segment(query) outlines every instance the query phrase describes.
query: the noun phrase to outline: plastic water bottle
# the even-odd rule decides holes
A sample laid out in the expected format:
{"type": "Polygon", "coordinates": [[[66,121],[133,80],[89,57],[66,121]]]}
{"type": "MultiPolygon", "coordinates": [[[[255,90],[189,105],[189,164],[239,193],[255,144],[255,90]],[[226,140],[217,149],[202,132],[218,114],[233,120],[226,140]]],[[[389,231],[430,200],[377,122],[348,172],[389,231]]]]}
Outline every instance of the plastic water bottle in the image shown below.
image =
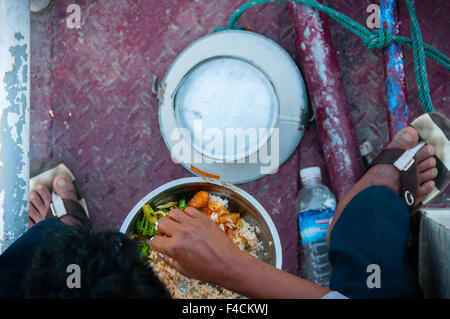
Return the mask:
{"type": "Polygon", "coordinates": [[[304,278],[324,287],[329,288],[330,272],[330,265],[328,259],[328,247],[326,243],[326,236],[329,224],[334,214],[336,207],[336,201],[332,193],[326,186],[322,184],[321,172],[319,167],[311,167],[300,170],[300,175],[303,186],[298,195],[296,201],[298,224],[301,240],[300,252],[303,257],[303,261],[300,265],[300,275],[304,278]]]}

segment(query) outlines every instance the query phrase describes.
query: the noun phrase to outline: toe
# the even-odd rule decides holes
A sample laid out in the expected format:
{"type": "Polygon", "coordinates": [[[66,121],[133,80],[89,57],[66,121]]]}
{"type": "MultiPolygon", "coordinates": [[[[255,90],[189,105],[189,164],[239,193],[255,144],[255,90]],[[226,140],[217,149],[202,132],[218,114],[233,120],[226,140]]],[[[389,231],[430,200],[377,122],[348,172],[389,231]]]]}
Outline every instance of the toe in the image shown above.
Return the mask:
{"type": "Polygon", "coordinates": [[[38,212],[42,212],[45,211],[46,206],[40,195],[35,191],[32,191],[30,195],[30,201],[34,206],[37,210],[38,212]]]}
{"type": "Polygon", "coordinates": [[[39,211],[39,213],[44,217],[49,208],[52,200],[50,191],[46,185],[39,183],[38,183],[35,188],[35,193],[36,191],[42,201],[43,201],[44,207],[36,207],[39,211]]]}
{"type": "Polygon", "coordinates": [[[418,151],[415,157],[415,158],[418,164],[419,163],[427,159],[428,158],[433,157],[435,154],[435,149],[433,145],[426,145],[418,151]]]}
{"type": "Polygon", "coordinates": [[[431,180],[423,184],[418,188],[418,202],[422,200],[424,196],[425,196],[430,193],[433,189],[435,185],[435,182],[431,180]]]}
{"type": "Polygon", "coordinates": [[[43,204],[49,205],[51,201],[51,193],[47,186],[43,184],[39,183],[36,186],[34,191],[38,193],[43,201],[45,203],[43,204]]]}
{"type": "Polygon", "coordinates": [[[30,204],[29,215],[29,227],[30,227],[37,223],[43,219],[40,214],[38,210],[35,208],[33,204],[30,204]]]}
{"type": "Polygon", "coordinates": [[[59,175],[54,179],[53,184],[53,188],[56,193],[64,199],[69,199],[77,201],[78,199],[76,193],[75,188],[70,178],[64,175],[59,175]]]}
{"type": "Polygon", "coordinates": [[[431,180],[437,177],[438,173],[438,172],[437,168],[431,168],[419,174],[417,178],[419,184],[421,184],[431,180]]]}
{"type": "Polygon", "coordinates": [[[388,148],[394,148],[407,149],[412,147],[416,145],[418,141],[418,135],[417,131],[413,128],[412,127],[408,127],[403,129],[395,135],[393,139],[389,145],[388,148]]]}
{"type": "Polygon", "coordinates": [[[434,157],[430,157],[420,162],[417,166],[417,172],[420,173],[424,172],[435,167],[436,167],[436,160],[434,157]]]}

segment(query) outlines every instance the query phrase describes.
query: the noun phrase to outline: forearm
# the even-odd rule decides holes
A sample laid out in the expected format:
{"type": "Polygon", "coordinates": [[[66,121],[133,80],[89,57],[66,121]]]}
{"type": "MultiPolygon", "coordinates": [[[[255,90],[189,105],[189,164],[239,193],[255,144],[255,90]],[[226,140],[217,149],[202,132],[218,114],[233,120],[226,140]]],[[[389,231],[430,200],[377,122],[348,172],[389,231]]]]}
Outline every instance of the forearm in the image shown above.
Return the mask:
{"type": "Polygon", "coordinates": [[[274,267],[244,252],[239,252],[230,257],[228,264],[229,271],[218,279],[216,284],[245,296],[252,298],[296,299],[305,298],[319,299],[331,291],[306,280],[277,269],[274,267]]]}
{"type": "Polygon", "coordinates": [[[194,208],[189,207],[183,212],[176,209],[171,211],[170,218],[164,217],[159,220],[158,227],[158,235],[151,240],[151,248],[164,254],[167,263],[170,259],[170,264],[181,273],[186,276],[215,284],[251,298],[321,298],[330,291],[298,277],[279,270],[272,266],[238,249],[227,236],[210,218],[194,208]]]}

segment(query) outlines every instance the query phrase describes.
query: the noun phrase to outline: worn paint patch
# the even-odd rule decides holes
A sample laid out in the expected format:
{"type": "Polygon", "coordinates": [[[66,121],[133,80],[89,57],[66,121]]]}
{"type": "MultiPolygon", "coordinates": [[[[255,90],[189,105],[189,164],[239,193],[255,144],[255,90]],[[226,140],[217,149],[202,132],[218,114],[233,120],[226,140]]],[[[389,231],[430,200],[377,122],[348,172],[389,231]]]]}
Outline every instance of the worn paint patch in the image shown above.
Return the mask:
{"type": "Polygon", "coordinates": [[[325,43],[318,38],[313,40],[311,44],[311,49],[318,74],[323,82],[324,86],[328,86],[327,85],[328,78],[326,72],[327,71],[326,64],[324,61],[326,58],[328,54],[328,48],[325,43]]]}
{"type": "Polygon", "coordinates": [[[0,142],[0,160],[2,164],[0,168],[0,251],[4,250],[10,242],[18,237],[27,229],[28,215],[28,189],[29,165],[27,161],[29,149],[28,106],[28,73],[29,49],[22,34],[17,32],[14,36],[17,44],[10,46],[8,51],[12,58],[11,68],[1,77],[2,102],[6,104],[0,106],[0,125],[1,129],[0,142]]]}
{"type": "MultiPolygon", "coordinates": [[[[384,49],[385,75],[386,101],[389,111],[389,132],[390,140],[400,130],[408,125],[408,112],[405,93],[406,91],[406,85],[402,50],[400,44],[393,43],[384,49]]],[[[388,30],[395,34],[399,34],[399,22],[397,18],[396,7],[396,0],[382,0],[380,3],[380,18],[383,28],[388,30]]]]}

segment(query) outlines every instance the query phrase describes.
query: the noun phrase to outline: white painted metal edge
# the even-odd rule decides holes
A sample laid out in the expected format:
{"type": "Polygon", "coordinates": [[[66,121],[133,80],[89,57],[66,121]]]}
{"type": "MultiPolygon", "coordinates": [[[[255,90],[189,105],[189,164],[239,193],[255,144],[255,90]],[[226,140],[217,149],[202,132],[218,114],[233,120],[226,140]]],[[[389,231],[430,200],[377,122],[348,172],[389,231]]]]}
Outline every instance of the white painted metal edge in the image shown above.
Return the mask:
{"type": "Polygon", "coordinates": [[[28,190],[29,176],[29,114],[30,108],[29,104],[30,64],[30,5],[29,0],[1,0],[0,5],[0,252],[2,252],[23,233],[27,230],[28,222],[29,194],[28,190]]]}

